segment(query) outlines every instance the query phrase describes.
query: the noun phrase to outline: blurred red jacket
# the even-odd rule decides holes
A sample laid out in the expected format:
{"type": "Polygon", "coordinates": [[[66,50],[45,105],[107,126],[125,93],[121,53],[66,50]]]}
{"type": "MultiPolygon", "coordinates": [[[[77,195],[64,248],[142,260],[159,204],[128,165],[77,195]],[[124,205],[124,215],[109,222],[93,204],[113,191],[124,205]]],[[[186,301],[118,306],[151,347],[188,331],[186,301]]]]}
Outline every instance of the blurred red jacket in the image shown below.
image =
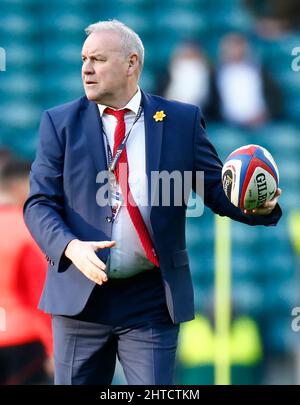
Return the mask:
{"type": "Polygon", "coordinates": [[[25,225],[21,208],[7,205],[8,206],[0,206],[0,314],[0,348],[5,347],[25,344],[37,341],[41,341],[48,356],[52,356],[53,351],[52,342],[51,320],[50,315],[45,314],[36,308],[37,307],[45,279],[47,266],[46,259],[32,238],[25,225]]]}

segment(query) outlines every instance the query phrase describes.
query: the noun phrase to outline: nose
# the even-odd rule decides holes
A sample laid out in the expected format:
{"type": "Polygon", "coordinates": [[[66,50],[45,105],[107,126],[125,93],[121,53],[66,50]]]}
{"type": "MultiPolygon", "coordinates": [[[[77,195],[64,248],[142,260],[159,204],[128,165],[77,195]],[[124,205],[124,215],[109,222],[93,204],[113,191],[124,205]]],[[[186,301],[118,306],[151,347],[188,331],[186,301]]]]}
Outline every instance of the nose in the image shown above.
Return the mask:
{"type": "Polygon", "coordinates": [[[91,62],[87,59],[83,62],[82,66],[82,70],[83,74],[88,75],[93,74],[94,72],[93,66],[92,66],[91,62]]]}

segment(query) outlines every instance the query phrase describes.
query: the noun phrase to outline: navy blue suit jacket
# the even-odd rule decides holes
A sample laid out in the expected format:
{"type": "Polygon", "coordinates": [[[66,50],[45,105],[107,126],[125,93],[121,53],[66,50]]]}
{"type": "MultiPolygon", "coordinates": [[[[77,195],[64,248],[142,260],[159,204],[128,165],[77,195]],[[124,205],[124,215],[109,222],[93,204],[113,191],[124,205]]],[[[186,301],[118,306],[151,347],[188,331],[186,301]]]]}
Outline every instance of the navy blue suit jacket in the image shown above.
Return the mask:
{"type": "MultiPolygon", "coordinates": [[[[97,172],[108,169],[101,127],[101,121],[97,105],[83,97],[70,103],[46,111],[41,119],[39,144],[36,158],[33,164],[30,177],[31,185],[30,195],[24,207],[24,214],[26,223],[33,236],[46,256],[49,263],[47,278],[39,307],[48,313],[64,315],[76,315],[83,310],[95,284],[83,275],[63,254],[68,243],[75,238],[85,241],[111,240],[112,224],[105,219],[112,214],[110,207],[100,207],[95,200],[99,185],[96,181],[97,172]]],[[[198,107],[168,100],[142,92],[145,121],[146,153],[146,170],[149,179],[151,171],[205,171],[205,204],[216,213],[250,225],[275,225],[281,216],[281,211],[278,205],[270,216],[247,216],[229,202],[223,191],[221,180],[222,164],[206,135],[204,122],[198,107]],[[163,121],[156,122],[152,116],[162,109],[166,115],[163,121]]],[[[171,202],[171,207],[153,206],[150,215],[154,245],[158,254],[168,309],[173,322],[180,322],[192,319],[194,315],[194,305],[193,292],[188,255],[186,250],[185,229],[186,205],[176,206],[171,202]]],[[[96,253],[105,263],[110,250],[106,249],[96,253]]]]}

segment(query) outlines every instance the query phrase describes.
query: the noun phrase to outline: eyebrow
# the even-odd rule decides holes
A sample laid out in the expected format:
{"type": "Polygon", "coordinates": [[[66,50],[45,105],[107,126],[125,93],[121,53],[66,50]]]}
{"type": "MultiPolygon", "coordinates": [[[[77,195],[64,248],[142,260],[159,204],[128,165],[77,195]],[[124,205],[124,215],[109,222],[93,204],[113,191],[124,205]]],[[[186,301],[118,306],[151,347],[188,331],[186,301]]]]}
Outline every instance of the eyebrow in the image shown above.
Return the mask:
{"type": "MultiPolygon", "coordinates": [[[[92,57],[106,57],[106,56],[100,53],[93,53],[88,56],[92,57]]],[[[83,53],[81,53],[82,58],[83,56],[87,56],[83,53]]]]}

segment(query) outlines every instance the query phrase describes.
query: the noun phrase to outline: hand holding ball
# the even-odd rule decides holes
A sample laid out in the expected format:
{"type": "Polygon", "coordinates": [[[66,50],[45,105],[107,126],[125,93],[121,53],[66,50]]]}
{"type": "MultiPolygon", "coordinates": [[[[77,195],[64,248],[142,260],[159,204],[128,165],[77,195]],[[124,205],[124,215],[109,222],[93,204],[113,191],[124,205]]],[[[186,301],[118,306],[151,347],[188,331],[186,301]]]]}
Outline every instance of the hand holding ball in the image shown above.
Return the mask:
{"type": "Polygon", "coordinates": [[[277,190],[279,182],[279,175],[277,166],[271,154],[263,147],[256,145],[247,145],[237,149],[230,154],[226,160],[222,172],[222,180],[224,192],[229,200],[236,206],[244,210],[251,210],[256,209],[280,194],[277,190]]]}

